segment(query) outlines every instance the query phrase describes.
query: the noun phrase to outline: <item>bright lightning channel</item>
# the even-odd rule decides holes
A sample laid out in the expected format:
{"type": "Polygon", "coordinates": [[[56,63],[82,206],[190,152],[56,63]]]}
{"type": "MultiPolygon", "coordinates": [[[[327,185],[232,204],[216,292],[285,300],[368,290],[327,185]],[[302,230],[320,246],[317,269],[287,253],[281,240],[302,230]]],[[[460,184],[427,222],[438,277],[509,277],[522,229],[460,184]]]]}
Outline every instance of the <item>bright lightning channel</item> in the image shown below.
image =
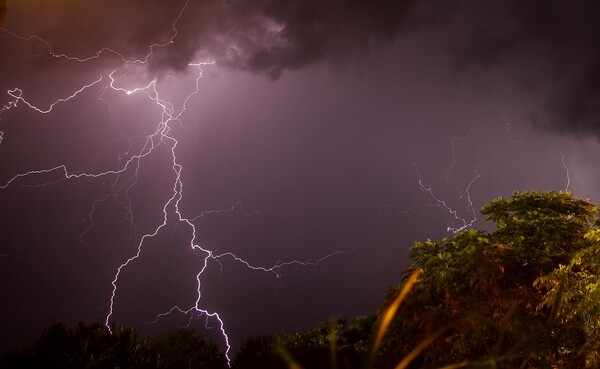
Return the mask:
{"type": "MultiPolygon", "coordinates": [[[[189,315],[191,320],[195,314],[206,317],[207,326],[209,318],[215,320],[224,340],[226,349],[225,354],[228,364],[230,364],[230,339],[225,328],[225,323],[218,313],[201,307],[202,287],[202,276],[208,266],[210,260],[217,262],[222,268],[221,259],[229,258],[252,270],[269,273],[281,278],[283,268],[292,265],[296,265],[308,267],[317,265],[333,257],[353,251],[338,251],[314,260],[277,262],[271,266],[257,266],[230,252],[216,253],[199,245],[196,241],[197,236],[194,222],[206,215],[232,211],[239,206],[244,216],[254,215],[263,211],[256,211],[246,214],[240,201],[228,210],[208,210],[193,218],[184,217],[180,210],[184,187],[181,178],[183,168],[176,155],[176,149],[180,142],[170,133],[172,124],[178,123],[186,110],[188,101],[199,92],[199,86],[204,67],[214,65],[214,60],[189,63],[188,67],[196,69],[195,89],[186,96],[180,108],[176,109],[174,104],[161,98],[156,78],[145,85],[131,88],[126,88],[119,85],[118,68],[105,75],[102,75],[64,97],[59,98],[46,107],[40,107],[26,99],[24,90],[18,88],[8,89],[7,94],[11,97],[10,101],[0,108],[0,122],[3,111],[24,106],[41,114],[49,114],[57,105],[67,103],[87,90],[100,86],[102,91],[111,90],[126,96],[143,94],[161,110],[161,118],[154,132],[146,137],[143,146],[134,153],[130,153],[131,143],[126,153],[120,154],[117,169],[96,173],[70,171],[65,163],[51,168],[27,171],[16,175],[0,186],[0,190],[15,185],[25,186],[21,181],[25,178],[59,174],[61,178],[26,186],[38,187],[50,185],[61,181],[80,178],[104,178],[114,176],[112,183],[113,192],[93,202],[88,218],[88,226],[79,237],[82,243],[86,233],[93,227],[94,214],[98,204],[110,198],[123,198],[127,208],[127,218],[135,232],[129,192],[136,183],[141,161],[156,149],[160,143],[168,146],[172,172],[176,175],[171,190],[171,195],[162,206],[162,222],[152,231],[141,236],[135,254],[119,265],[111,282],[112,288],[108,312],[105,318],[105,324],[109,330],[118,293],[119,278],[124,270],[142,255],[144,242],[156,236],[174,217],[176,224],[183,224],[192,231],[188,247],[199,251],[204,255],[202,266],[196,276],[197,286],[196,292],[197,296],[193,306],[185,308],[175,306],[168,311],[158,315],[157,319],[177,311],[189,315]],[[116,185],[125,176],[121,187],[116,185]],[[127,156],[127,160],[122,164],[121,159],[127,156]]],[[[63,59],[76,63],[83,63],[99,58],[108,53],[117,56],[124,65],[133,64],[144,64],[150,60],[155,49],[165,47],[174,43],[178,34],[177,25],[189,3],[187,0],[171,25],[171,36],[166,43],[155,43],[149,46],[147,54],[142,59],[128,59],[116,50],[104,47],[91,56],[81,57],[54,52],[50,43],[36,35],[22,36],[5,29],[2,30],[15,38],[27,42],[31,41],[40,42],[46,46],[48,55],[30,55],[23,58],[49,57],[63,59]]],[[[0,130],[0,144],[5,136],[0,130]]],[[[100,95],[98,99],[110,106],[100,95]]]]}

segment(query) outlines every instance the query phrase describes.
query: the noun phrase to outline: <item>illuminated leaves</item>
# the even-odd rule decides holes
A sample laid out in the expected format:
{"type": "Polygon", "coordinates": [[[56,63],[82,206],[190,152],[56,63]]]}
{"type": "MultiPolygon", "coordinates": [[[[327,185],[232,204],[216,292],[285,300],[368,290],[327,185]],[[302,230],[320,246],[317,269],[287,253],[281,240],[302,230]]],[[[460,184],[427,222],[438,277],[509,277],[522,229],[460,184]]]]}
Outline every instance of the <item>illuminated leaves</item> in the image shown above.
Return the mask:
{"type": "MultiPolygon", "coordinates": [[[[423,273],[401,310],[383,346],[383,352],[390,358],[404,356],[420,341],[435,334],[441,328],[451,324],[453,328],[430,345],[419,359],[423,368],[456,364],[460,367],[479,366],[502,368],[525,367],[531,368],[562,367],[567,368],[598,367],[600,344],[596,338],[600,333],[600,213],[596,204],[588,200],[581,200],[562,192],[515,192],[511,199],[499,198],[485,205],[482,211],[488,220],[496,223],[496,230],[489,233],[472,229],[439,241],[416,242],[409,253],[415,264],[410,270],[421,268],[423,273]]],[[[383,307],[389,305],[398,288],[392,288],[383,307]]],[[[389,365],[393,360],[382,357],[383,366],[389,365]]]]}

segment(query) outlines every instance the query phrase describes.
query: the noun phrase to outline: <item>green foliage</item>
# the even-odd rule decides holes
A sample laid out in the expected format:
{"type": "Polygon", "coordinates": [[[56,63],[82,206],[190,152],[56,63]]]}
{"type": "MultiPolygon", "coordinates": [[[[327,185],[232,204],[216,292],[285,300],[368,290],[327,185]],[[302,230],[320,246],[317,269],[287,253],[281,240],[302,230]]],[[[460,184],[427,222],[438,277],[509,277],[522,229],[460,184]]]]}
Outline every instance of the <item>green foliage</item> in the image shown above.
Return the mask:
{"type": "MultiPolygon", "coordinates": [[[[496,224],[496,230],[490,233],[471,229],[439,241],[416,242],[409,253],[415,264],[409,271],[420,268],[424,273],[396,318],[392,329],[383,344],[380,360],[381,367],[390,367],[421,341],[445,326],[448,331],[427,348],[415,367],[434,367],[455,363],[481,367],[506,368],[520,367],[535,368],[568,368],[599,367],[599,345],[595,339],[600,331],[600,233],[598,229],[600,214],[595,203],[577,199],[568,193],[515,192],[511,199],[499,198],[485,205],[481,213],[496,224]]],[[[388,305],[399,289],[391,288],[383,305],[388,305]]]]}
{"type": "Polygon", "coordinates": [[[600,343],[598,339],[600,332],[600,239],[600,231],[594,230],[585,234],[585,239],[590,242],[589,246],[582,249],[573,256],[567,265],[561,265],[550,273],[535,281],[535,286],[545,295],[537,308],[542,311],[553,309],[555,324],[551,336],[556,340],[561,340],[557,343],[563,352],[569,352],[571,359],[590,367],[595,368],[600,367],[600,343]]]}
{"type": "Polygon", "coordinates": [[[503,243],[512,248],[516,249],[514,255],[534,273],[545,273],[555,268],[557,263],[566,263],[572,257],[574,252],[589,244],[585,239],[585,234],[598,227],[599,211],[594,202],[577,199],[569,193],[557,192],[542,193],[534,192],[516,192],[511,199],[498,198],[483,207],[482,214],[487,215],[487,219],[496,222],[497,230],[493,233],[494,243],[503,243]]]}

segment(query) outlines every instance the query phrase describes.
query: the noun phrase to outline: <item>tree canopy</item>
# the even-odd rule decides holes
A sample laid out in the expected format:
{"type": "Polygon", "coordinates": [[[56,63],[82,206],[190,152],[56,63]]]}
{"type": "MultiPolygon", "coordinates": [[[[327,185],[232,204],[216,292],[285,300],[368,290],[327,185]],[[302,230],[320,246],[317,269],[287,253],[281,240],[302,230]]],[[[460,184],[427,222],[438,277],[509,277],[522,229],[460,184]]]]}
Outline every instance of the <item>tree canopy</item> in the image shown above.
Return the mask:
{"type": "Polygon", "coordinates": [[[218,369],[227,368],[225,357],[214,343],[205,341],[194,330],[181,328],[171,330],[154,338],[139,338],[136,330],[130,327],[112,326],[110,330],[100,322],[90,324],[80,323],[73,329],[62,323],[54,323],[44,330],[40,338],[32,345],[21,350],[7,353],[0,359],[0,368],[81,368],[96,369],[119,368],[142,369],[218,369]]]}
{"type": "MultiPolygon", "coordinates": [[[[439,241],[429,240],[415,243],[409,253],[414,263],[408,272],[421,268],[422,275],[401,308],[381,350],[380,365],[387,368],[422,341],[444,327],[445,333],[431,344],[413,365],[417,367],[437,367],[455,363],[461,367],[478,366],[500,368],[569,368],[600,367],[600,341],[598,337],[600,330],[600,213],[595,202],[575,198],[572,194],[561,192],[515,192],[512,198],[498,198],[485,205],[481,213],[497,227],[491,232],[470,229],[439,241]]],[[[382,309],[386,307],[397,293],[399,287],[390,288],[382,309]]]]}

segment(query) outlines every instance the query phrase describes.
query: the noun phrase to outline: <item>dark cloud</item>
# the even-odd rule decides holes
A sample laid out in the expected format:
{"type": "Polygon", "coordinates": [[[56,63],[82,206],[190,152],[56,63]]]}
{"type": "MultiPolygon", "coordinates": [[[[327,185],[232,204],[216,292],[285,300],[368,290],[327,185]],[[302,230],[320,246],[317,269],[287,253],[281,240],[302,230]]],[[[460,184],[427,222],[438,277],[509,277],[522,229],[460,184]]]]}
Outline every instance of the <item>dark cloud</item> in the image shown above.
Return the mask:
{"type": "Polygon", "coordinates": [[[274,34],[280,41],[279,45],[266,46],[261,42],[256,43],[246,50],[247,56],[244,67],[251,70],[264,71],[275,78],[285,69],[296,69],[308,65],[317,63],[329,56],[350,53],[366,53],[374,46],[391,43],[403,29],[413,24],[414,1],[347,1],[331,0],[316,2],[295,0],[286,2],[276,1],[269,1],[264,4],[262,14],[281,28],[274,34]]]}
{"type": "Polygon", "coordinates": [[[83,58],[95,55],[99,47],[111,48],[129,59],[143,59],[150,52],[149,45],[154,45],[150,66],[155,72],[167,69],[182,70],[197,57],[212,58],[223,64],[276,78],[286,69],[296,69],[332,58],[339,60],[350,54],[366,54],[373,48],[389,44],[404,30],[441,19],[438,15],[444,7],[431,7],[413,0],[397,1],[388,0],[372,1],[356,0],[294,1],[256,0],[240,2],[232,1],[188,1],[149,1],[81,1],[63,0],[56,2],[35,1],[14,5],[7,28],[17,33],[22,33],[16,25],[28,25],[23,34],[29,34],[33,23],[35,33],[52,44],[55,53],[65,53],[83,58]],[[172,24],[176,18],[176,36],[172,24]],[[168,43],[175,36],[176,43],[168,43]]]}
{"type": "Polygon", "coordinates": [[[470,1],[463,2],[465,11],[461,20],[465,37],[456,42],[457,47],[453,49],[456,65],[462,70],[480,69],[489,70],[493,68],[504,69],[517,79],[520,86],[545,96],[545,109],[531,113],[532,121],[540,128],[578,135],[600,135],[600,50],[597,45],[600,34],[600,23],[596,20],[600,12],[600,2],[586,1],[576,3],[560,0],[547,1],[497,1],[480,4],[470,1]]]}
{"type": "MultiPolygon", "coordinates": [[[[596,21],[600,10],[600,3],[592,1],[573,3],[564,0],[504,1],[480,1],[468,0],[456,3],[409,0],[402,1],[326,0],[320,1],[294,0],[207,1],[161,1],[131,0],[85,1],[65,0],[54,2],[36,1],[14,3],[11,7],[7,28],[19,34],[29,35],[33,31],[52,45],[55,53],[65,53],[82,58],[93,56],[100,47],[115,49],[127,59],[145,59],[149,52],[148,69],[153,74],[185,70],[190,62],[210,58],[222,65],[265,75],[276,80],[283,72],[326,62],[341,64],[368,54],[374,49],[387,47],[401,36],[415,30],[433,30],[432,42],[443,42],[453,55],[454,65],[463,72],[475,69],[489,76],[496,69],[506,69],[521,87],[546,97],[546,108],[531,114],[532,120],[539,128],[580,135],[599,134],[598,118],[600,111],[600,51],[596,43],[600,36],[600,22],[596,21]],[[172,27],[175,19],[177,31],[172,27]],[[439,27],[444,23],[450,27],[439,27]]],[[[106,50],[101,56],[105,63],[118,67],[121,60],[106,50]]],[[[36,50],[44,54],[44,45],[39,44],[36,50]]]]}

